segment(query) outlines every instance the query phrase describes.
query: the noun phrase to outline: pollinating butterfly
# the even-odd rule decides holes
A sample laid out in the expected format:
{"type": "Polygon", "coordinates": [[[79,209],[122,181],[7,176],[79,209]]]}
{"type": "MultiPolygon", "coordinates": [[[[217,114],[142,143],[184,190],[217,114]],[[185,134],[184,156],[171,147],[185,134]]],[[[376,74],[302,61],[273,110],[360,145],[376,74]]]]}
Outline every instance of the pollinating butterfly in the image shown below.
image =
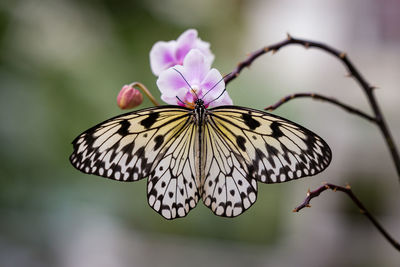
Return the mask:
{"type": "Polygon", "coordinates": [[[73,141],[74,151],[70,158],[72,164],[78,169],[83,172],[121,181],[135,181],[148,177],[147,190],[149,205],[164,217],[170,219],[186,216],[189,211],[195,207],[200,198],[218,216],[235,217],[245,211],[257,200],[257,182],[270,183],[284,182],[319,173],[329,165],[331,158],[330,148],[323,139],[300,125],[272,114],[248,108],[236,106],[222,106],[206,109],[202,99],[197,99],[194,109],[177,106],[160,106],[132,112],[112,118],[93,127],[80,135],[73,141]]]}
{"type": "Polygon", "coordinates": [[[177,105],[158,106],[135,111],[114,117],[99,124],[82,133],[73,142],[74,153],[69,157],[73,166],[84,173],[97,175],[111,179],[128,182],[147,178],[147,192],[149,205],[167,220],[186,216],[196,205],[200,199],[218,216],[233,217],[240,215],[254,204],[257,198],[257,183],[279,183],[317,174],[325,169],[331,161],[331,150],[322,138],[302,126],[273,114],[249,108],[232,105],[226,91],[222,76],[203,59],[200,52],[193,49],[188,54],[181,65],[169,68],[161,73],[157,83],[163,94],[161,98],[166,102],[178,99],[177,105]],[[167,92],[162,90],[173,85],[178,89],[167,92]],[[218,96],[213,95],[213,91],[218,91],[218,96]]]}

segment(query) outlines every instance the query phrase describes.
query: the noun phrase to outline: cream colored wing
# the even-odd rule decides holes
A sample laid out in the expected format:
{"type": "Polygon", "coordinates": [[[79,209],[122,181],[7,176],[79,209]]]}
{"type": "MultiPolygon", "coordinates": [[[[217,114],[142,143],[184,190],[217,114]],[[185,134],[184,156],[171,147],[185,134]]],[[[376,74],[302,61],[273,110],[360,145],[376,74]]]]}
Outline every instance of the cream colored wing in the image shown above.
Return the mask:
{"type": "Polygon", "coordinates": [[[330,163],[332,154],[330,149],[326,142],[319,136],[307,129],[295,123],[272,114],[252,109],[234,106],[222,106],[209,110],[209,119],[210,123],[223,134],[230,149],[239,155],[249,176],[265,183],[273,183],[284,182],[303,177],[314,175],[324,170],[330,163]]]}

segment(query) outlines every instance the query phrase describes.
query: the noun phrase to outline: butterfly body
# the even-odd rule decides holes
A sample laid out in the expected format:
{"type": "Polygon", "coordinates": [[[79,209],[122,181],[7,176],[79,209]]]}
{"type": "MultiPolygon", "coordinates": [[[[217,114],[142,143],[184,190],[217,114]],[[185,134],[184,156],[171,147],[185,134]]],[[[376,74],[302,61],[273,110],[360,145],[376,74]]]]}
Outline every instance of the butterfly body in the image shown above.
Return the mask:
{"type": "MultiPolygon", "coordinates": [[[[195,143],[196,151],[196,174],[197,180],[199,180],[201,184],[204,179],[204,175],[205,159],[206,161],[205,155],[203,152],[205,148],[204,146],[205,142],[204,138],[204,134],[206,118],[206,113],[207,111],[204,105],[203,100],[199,99],[195,102],[194,113],[194,120],[196,124],[198,129],[196,132],[196,145],[195,143]]],[[[200,196],[202,192],[202,186],[198,189],[200,196]]]]}
{"type": "Polygon", "coordinates": [[[284,182],[319,173],[329,165],[331,158],[331,151],[328,145],[317,135],[297,124],[272,114],[248,108],[233,106],[223,106],[207,109],[202,100],[198,98],[193,109],[177,106],[160,106],[132,112],[115,117],[93,127],[80,135],[73,141],[74,151],[70,158],[72,164],[78,169],[83,172],[121,181],[134,181],[148,177],[147,189],[149,205],[164,217],[170,219],[186,216],[189,211],[194,208],[200,199],[218,216],[235,217],[245,211],[257,200],[257,182],[270,183],[284,182]]]}

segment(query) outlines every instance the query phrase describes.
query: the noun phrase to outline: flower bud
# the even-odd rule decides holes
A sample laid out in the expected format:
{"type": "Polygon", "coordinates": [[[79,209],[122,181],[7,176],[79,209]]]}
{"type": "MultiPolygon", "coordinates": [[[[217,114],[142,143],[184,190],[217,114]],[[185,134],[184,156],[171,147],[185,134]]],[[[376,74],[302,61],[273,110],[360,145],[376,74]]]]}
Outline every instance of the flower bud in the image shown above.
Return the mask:
{"type": "Polygon", "coordinates": [[[117,103],[120,109],[130,109],[139,106],[143,101],[143,96],[139,90],[130,85],[124,85],[118,95],[117,99],[117,103]]]}

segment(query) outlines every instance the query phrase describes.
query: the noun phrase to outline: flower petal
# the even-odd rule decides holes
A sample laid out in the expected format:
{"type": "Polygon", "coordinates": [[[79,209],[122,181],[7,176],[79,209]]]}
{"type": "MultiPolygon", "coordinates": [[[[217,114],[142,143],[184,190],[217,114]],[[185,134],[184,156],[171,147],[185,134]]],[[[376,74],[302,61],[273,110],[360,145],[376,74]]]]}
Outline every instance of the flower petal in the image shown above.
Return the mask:
{"type": "Polygon", "coordinates": [[[215,99],[221,94],[225,87],[225,84],[223,79],[222,76],[219,71],[214,68],[213,67],[207,74],[201,83],[202,95],[204,95],[205,96],[203,100],[206,104],[210,102],[215,99]]]}
{"type": "Polygon", "coordinates": [[[205,42],[198,38],[195,43],[194,47],[192,48],[195,48],[201,51],[206,58],[206,61],[211,65],[214,59],[214,55],[212,53],[210,49],[210,44],[207,42],[205,42]]]}
{"type": "Polygon", "coordinates": [[[195,29],[189,29],[180,35],[176,42],[176,46],[175,57],[177,61],[177,64],[182,65],[184,59],[188,52],[195,46],[198,33],[195,29]]]}
{"type": "Polygon", "coordinates": [[[232,105],[233,103],[232,99],[230,97],[227,92],[224,92],[223,95],[216,100],[210,103],[209,106],[209,107],[213,107],[225,105],[232,105]]]}
{"type": "Polygon", "coordinates": [[[150,52],[150,63],[151,69],[154,75],[158,76],[164,70],[172,66],[176,65],[175,52],[176,45],[176,41],[171,41],[167,42],[159,41],[154,44],[150,52]]]}
{"type": "Polygon", "coordinates": [[[186,56],[183,63],[183,69],[182,73],[191,86],[199,86],[200,84],[203,80],[210,68],[210,63],[206,61],[204,56],[200,51],[196,49],[192,49],[186,56]]]}
{"type": "Polygon", "coordinates": [[[187,88],[178,88],[180,89],[176,90],[176,95],[169,95],[163,94],[161,95],[161,99],[166,103],[173,105],[176,105],[185,106],[185,104],[181,102],[176,98],[179,97],[182,101],[186,101],[184,96],[185,96],[187,92],[187,88]]]}
{"type": "MultiPolygon", "coordinates": [[[[187,91],[191,90],[187,84],[180,74],[174,69],[176,69],[181,72],[183,71],[183,67],[178,65],[173,68],[170,68],[162,72],[157,80],[157,85],[162,94],[162,96],[167,97],[172,97],[176,98],[176,96],[181,97],[179,98],[184,97],[186,92],[184,92],[185,90],[187,91]],[[183,91],[182,90],[183,87],[183,91]]],[[[175,99],[175,105],[176,103],[176,99],[175,99]]]]}

